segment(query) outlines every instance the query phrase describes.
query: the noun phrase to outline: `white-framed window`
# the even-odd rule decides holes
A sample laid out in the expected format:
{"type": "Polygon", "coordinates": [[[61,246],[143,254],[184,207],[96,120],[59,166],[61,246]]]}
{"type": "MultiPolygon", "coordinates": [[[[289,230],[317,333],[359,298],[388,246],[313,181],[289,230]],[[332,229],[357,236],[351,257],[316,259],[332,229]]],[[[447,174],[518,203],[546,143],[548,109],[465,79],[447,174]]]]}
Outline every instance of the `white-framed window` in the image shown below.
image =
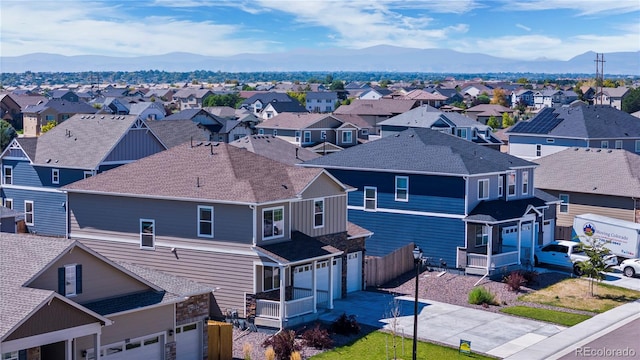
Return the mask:
{"type": "Polygon", "coordinates": [[[604,149],[608,149],[609,147],[609,141],[605,140],[602,140],[601,143],[601,148],[604,149]]]}
{"type": "Polygon", "coordinates": [[[527,171],[523,171],[522,174],[522,193],[523,195],[527,195],[529,192],[529,185],[528,187],[529,179],[529,172],[527,171]]]}
{"type": "Polygon", "coordinates": [[[275,208],[263,209],[263,240],[265,240],[284,237],[284,207],[279,207],[275,208]]]}
{"type": "Polygon", "coordinates": [[[69,264],[63,266],[58,269],[58,292],[62,295],[69,297],[76,296],[82,293],[82,265],[78,264],[69,264]]]}
{"type": "Polygon", "coordinates": [[[475,245],[478,246],[484,246],[488,244],[489,234],[489,227],[487,226],[476,225],[476,234],[475,245]]]}
{"type": "Polygon", "coordinates": [[[198,236],[201,237],[213,238],[214,234],[214,208],[211,206],[198,206],[198,236]]]}
{"type": "MultiPolygon", "coordinates": [[[[12,351],[14,352],[10,352],[4,353],[2,355],[2,360],[20,360],[19,351],[12,351]]],[[[24,351],[23,349],[22,351],[24,351]]],[[[25,354],[26,356],[26,353],[25,354]]]]}
{"type": "Polygon", "coordinates": [[[13,176],[13,167],[12,167],[8,165],[4,165],[3,168],[3,184],[7,185],[11,185],[12,184],[13,176]]]}
{"type": "Polygon", "coordinates": [[[342,143],[352,143],[352,131],[343,131],[342,134],[342,143]]]}
{"type": "Polygon", "coordinates": [[[140,249],[155,249],[155,220],[151,219],[140,219],[140,249]]]}
{"type": "Polygon", "coordinates": [[[326,133],[327,135],[326,130],[321,130],[320,135],[320,137],[323,141],[326,140],[327,136],[326,137],[326,133]]]}
{"type": "Polygon", "coordinates": [[[59,169],[52,169],[52,184],[59,184],[60,180],[60,174],[59,169]]]}
{"type": "Polygon", "coordinates": [[[84,171],[84,179],[91,177],[94,175],[93,171],[84,171]]]}
{"type": "Polygon", "coordinates": [[[478,181],[478,200],[482,200],[490,198],[489,197],[489,179],[481,179],[479,180],[478,181]]]}
{"type": "Polygon", "coordinates": [[[542,152],[541,150],[541,146],[542,145],[538,144],[536,146],[536,156],[539,157],[540,157],[542,152]]]}
{"type": "Polygon", "coordinates": [[[516,172],[507,172],[507,195],[510,196],[515,196],[516,194],[516,172]]]}
{"type": "Polygon", "coordinates": [[[301,132],[299,131],[295,131],[295,143],[298,143],[299,145],[301,138],[301,132]]]}
{"type": "Polygon", "coordinates": [[[364,209],[367,210],[376,210],[377,206],[377,188],[375,187],[364,187],[364,209]]]}
{"type": "Polygon", "coordinates": [[[361,135],[365,136],[369,135],[369,129],[364,128],[364,129],[359,130],[361,131],[361,135]]]}
{"type": "Polygon", "coordinates": [[[559,194],[559,198],[561,202],[559,212],[562,213],[568,213],[569,211],[569,195],[567,194],[559,194]]]}
{"type": "Polygon", "coordinates": [[[504,187],[505,175],[502,175],[502,174],[498,176],[498,196],[502,197],[504,194],[504,187]]]}
{"type": "Polygon", "coordinates": [[[406,176],[396,176],[395,179],[395,200],[398,201],[408,201],[408,182],[409,178],[406,176]]]}
{"type": "Polygon", "coordinates": [[[615,143],[615,149],[622,149],[623,147],[623,141],[621,140],[616,140],[615,143]]]}
{"type": "Polygon", "coordinates": [[[267,291],[272,290],[279,289],[280,285],[280,270],[278,267],[268,266],[263,266],[263,291],[267,291]]]}
{"type": "Polygon", "coordinates": [[[303,134],[303,142],[306,143],[310,143],[311,141],[311,132],[309,131],[304,131],[303,134]]]}
{"type": "Polygon", "coordinates": [[[635,140],[635,151],[636,153],[640,153],[640,140],[635,140]]]}
{"type": "Polygon", "coordinates": [[[34,201],[29,200],[25,200],[24,202],[25,222],[26,225],[34,225],[34,201]]]}
{"type": "Polygon", "coordinates": [[[324,226],[324,199],[318,199],[314,200],[314,228],[320,228],[324,226]]]}
{"type": "Polygon", "coordinates": [[[4,207],[8,208],[9,209],[13,209],[13,199],[9,198],[5,198],[4,201],[4,207]]]}

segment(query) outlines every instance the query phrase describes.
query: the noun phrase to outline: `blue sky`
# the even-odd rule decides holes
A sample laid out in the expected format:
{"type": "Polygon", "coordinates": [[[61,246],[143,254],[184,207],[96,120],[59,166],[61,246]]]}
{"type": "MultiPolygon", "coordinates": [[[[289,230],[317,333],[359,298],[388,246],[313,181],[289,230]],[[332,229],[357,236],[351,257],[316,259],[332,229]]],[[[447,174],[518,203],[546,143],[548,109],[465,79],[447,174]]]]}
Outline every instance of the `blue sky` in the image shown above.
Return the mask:
{"type": "Polygon", "coordinates": [[[392,45],[415,48],[446,48],[469,53],[481,53],[513,59],[535,59],[543,57],[565,61],[588,50],[603,53],[640,50],[640,0],[496,0],[490,1],[468,0],[246,0],[107,0],[99,1],[77,0],[1,0],[0,5],[0,56],[13,56],[40,52],[70,55],[100,55],[123,56],[157,55],[173,52],[186,52],[212,56],[225,56],[243,53],[268,53],[321,48],[343,48],[358,49],[378,45],[392,45]]]}

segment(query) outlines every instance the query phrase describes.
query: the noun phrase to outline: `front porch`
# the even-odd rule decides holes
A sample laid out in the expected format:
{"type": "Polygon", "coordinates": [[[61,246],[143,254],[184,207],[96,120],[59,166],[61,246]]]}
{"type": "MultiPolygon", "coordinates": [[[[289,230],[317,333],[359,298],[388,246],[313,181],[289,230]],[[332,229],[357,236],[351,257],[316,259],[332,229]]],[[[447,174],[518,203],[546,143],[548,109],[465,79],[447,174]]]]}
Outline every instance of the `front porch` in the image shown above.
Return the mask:
{"type": "Polygon", "coordinates": [[[318,319],[318,309],[331,309],[333,302],[329,300],[329,291],[321,290],[316,290],[315,297],[312,289],[288,287],[292,296],[283,302],[277,300],[265,298],[257,298],[255,305],[255,325],[262,326],[280,328],[282,323],[284,327],[292,326],[318,319]]]}

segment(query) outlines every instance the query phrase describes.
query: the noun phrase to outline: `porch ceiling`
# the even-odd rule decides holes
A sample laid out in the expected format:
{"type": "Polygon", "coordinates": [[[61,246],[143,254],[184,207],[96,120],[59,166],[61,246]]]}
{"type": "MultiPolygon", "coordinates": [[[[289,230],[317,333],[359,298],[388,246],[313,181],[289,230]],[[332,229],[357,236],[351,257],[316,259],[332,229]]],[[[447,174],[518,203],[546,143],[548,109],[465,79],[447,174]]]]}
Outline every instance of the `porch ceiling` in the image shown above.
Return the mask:
{"type": "Polygon", "coordinates": [[[515,219],[522,217],[526,214],[529,207],[539,208],[547,206],[546,201],[537,197],[509,201],[501,200],[483,201],[476,206],[464,220],[470,222],[495,223],[515,219]]]}
{"type": "Polygon", "coordinates": [[[258,246],[257,248],[266,254],[279,262],[284,264],[298,262],[303,260],[323,257],[327,257],[333,254],[340,254],[342,251],[330,245],[327,245],[314,238],[300,232],[294,231],[292,234],[292,240],[268,245],[258,246]]]}

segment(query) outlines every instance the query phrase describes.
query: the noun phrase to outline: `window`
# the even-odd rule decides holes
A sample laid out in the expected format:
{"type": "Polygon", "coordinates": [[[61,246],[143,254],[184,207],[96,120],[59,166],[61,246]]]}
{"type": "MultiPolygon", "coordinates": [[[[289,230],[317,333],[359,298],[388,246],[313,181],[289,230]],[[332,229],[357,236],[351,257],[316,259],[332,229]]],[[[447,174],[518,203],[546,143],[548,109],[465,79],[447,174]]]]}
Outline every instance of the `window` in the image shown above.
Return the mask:
{"type": "Polygon", "coordinates": [[[323,129],[320,133],[320,137],[323,141],[326,140],[327,136],[326,138],[326,131],[324,130],[323,129]]]}
{"type": "MultiPolygon", "coordinates": [[[[19,351],[12,351],[14,352],[9,352],[2,354],[2,360],[18,360],[22,358],[19,353],[19,351]]],[[[24,357],[26,360],[26,352],[23,354],[25,355],[24,357]]],[[[20,351],[24,351],[26,350],[22,350],[20,351]]]]}
{"type": "Polygon", "coordinates": [[[635,151],[636,153],[640,153],[640,140],[635,140],[635,151]]]}
{"type": "Polygon", "coordinates": [[[541,145],[539,144],[537,145],[536,146],[536,156],[538,157],[542,156],[541,153],[542,153],[541,149],[541,145]]]}
{"type": "Polygon", "coordinates": [[[311,132],[309,131],[304,131],[303,134],[303,142],[306,143],[310,143],[311,141],[311,132]]]}
{"type": "Polygon", "coordinates": [[[368,129],[361,129],[361,135],[365,136],[369,135],[369,133],[368,129]]]}
{"type": "Polygon", "coordinates": [[[621,140],[616,140],[615,143],[615,149],[622,149],[623,145],[623,141],[621,140]]]}
{"type": "Polygon", "coordinates": [[[367,210],[375,210],[377,207],[377,188],[373,187],[365,187],[364,190],[364,209],[367,210]]]}
{"type": "Polygon", "coordinates": [[[52,184],[59,184],[59,182],[60,178],[59,169],[52,169],[52,184]]]}
{"type": "Polygon", "coordinates": [[[3,167],[3,184],[7,185],[11,185],[12,183],[12,172],[13,168],[10,166],[6,165],[4,166],[3,167]]]}
{"type": "Polygon", "coordinates": [[[314,228],[319,228],[324,226],[324,201],[325,200],[321,199],[319,200],[315,200],[314,203],[314,228]]]}
{"type": "Polygon", "coordinates": [[[140,249],[155,249],[155,220],[147,219],[140,219],[140,249]]]}
{"type": "Polygon", "coordinates": [[[456,135],[459,137],[466,139],[467,137],[467,129],[465,128],[460,128],[456,129],[456,135]]]}
{"type": "Polygon", "coordinates": [[[504,194],[504,189],[503,191],[505,176],[503,175],[499,175],[498,178],[498,196],[502,197],[504,194]]]}
{"type": "Polygon", "coordinates": [[[609,147],[609,141],[605,140],[601,141],[601,148],[604,149],[608,149],[609,147]]]}
{"type": "Polygon", "coordinates": [[[478,198],[479,200],[488,199],[489,197],[489,180],[487,179],[480,179],[482,180],[478,180],[478,198]]]}
{"type": "Polygon", "coordinates": [[[295,131],[295,143],[300,143],[301,137],[301,132],[299,131],[295,131]]]}
{"type": "Polygon", "coordinates": [[[84,179],[88,178],[93,176],[93,172],[91,171],[84,171],[84,179]]]}
{"type": "Polygon", "coordinates": [[[280,280],[279,267],[265,266],[263,268],[263,291],[267,291],[271,290],[278,289],[280,284],[280,280]]]}
{"type": "Polygon", "coordinates": [[[284,237],[284,208],[282,207],[277,208],[267,209],[263,210],[263,240],[269,239],[284,237]]]}
{"type": "Polygon", "coordinates": [[[213,229],[214,231],[213,218],[214,208],[210,206],[198,206],[198,237],[206,237],[213,238],[213,229]]]}
{"type": "Polygon", "coordinates": [[[4,201],[4,206],[9,209],[13,209],[13,199],[7,198],[4,201]]]}
{"type": "Polygon", "coordinates": [[[408,177],[404,176],[396,176],[395,179],[395,200],[398,201],[408,201],[408,177]]]}
{"type": "Polygon", "coordinates": [[[567,194],[560,194],[559,197],[560,201],[561,200],[559,213],[568,213],[569,207],[569,195],[567,194]]]}
{"type": "Polygon", "coordinates": [[[523,195],[527,195],[529,193],[528,189],[528,182],[529,172],[527,171],[523,171],[522,174],[522,193],[523,195]]]}
{"type": "Polygon", "coordinates": [[[351,143],[352,141],[352,131],[343,131],[342,134],[342,143],[351,143]]]}
{"type": "Polygon", "coordinates": [[[58,293],[65,296],[75,296],[82,293],[82,265],[76,264],[71,264],[58,268],[58,293]]]}
{"type": "Polygon", "coordinates": [[[488,231],[489,227],[488,226],[476,225],[476,246],[483,246],[488,244],[489,235],[488,231]]]}
{"type": "Polygon", "coordinates": [[[28,225],[34,225],[34,202],[32,201],[27,200],[24,202],[25,220],[25,224],[28,225]]]}
{"type": "Polygon", "coordinates": [[[260,135],[264,135],[264,128],[263,130],[262,128],[258,130],[258,134],[260,135]]]}
{"type": "Polygon", "coordinates": [[[45,121],[47,122],[51,121],[55,121],[56,120],[54,115],[45,115],[45,121]]]}
{"type": "Polygon", "coordinates": [[[507,179],[508,183],[507,184],[508,196],[514,196],[516,193],[516,173],[514,172],[509,172],[507,175],[507,179]]]}

